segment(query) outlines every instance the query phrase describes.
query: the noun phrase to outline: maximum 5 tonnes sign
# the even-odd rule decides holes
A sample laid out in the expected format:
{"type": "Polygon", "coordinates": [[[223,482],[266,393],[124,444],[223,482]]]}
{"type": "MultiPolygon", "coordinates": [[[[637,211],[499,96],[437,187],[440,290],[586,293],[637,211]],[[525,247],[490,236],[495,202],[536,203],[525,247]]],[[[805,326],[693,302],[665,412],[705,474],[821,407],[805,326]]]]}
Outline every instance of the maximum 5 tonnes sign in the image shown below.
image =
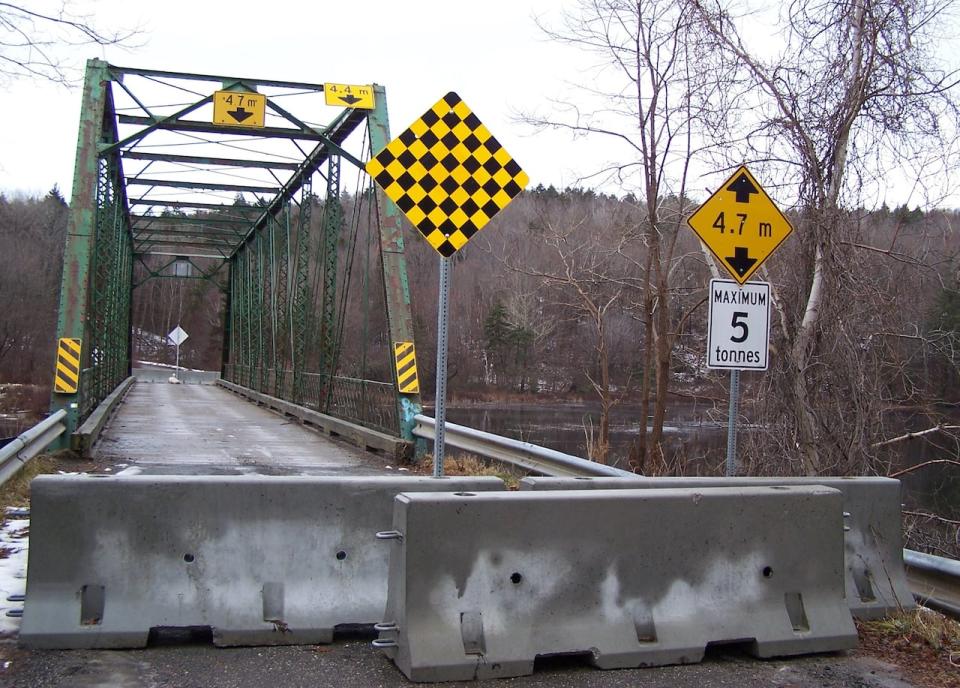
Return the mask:
{"type": "Polygon", "coordinates": [[[707,367],[713,369],[767,370],[768,366],[768,356],[770,313],[770,284],[765,282],[749,282],[741,286],[735,281],[714,279],[710,281],[709,294],[708,348],[707,367]]]}

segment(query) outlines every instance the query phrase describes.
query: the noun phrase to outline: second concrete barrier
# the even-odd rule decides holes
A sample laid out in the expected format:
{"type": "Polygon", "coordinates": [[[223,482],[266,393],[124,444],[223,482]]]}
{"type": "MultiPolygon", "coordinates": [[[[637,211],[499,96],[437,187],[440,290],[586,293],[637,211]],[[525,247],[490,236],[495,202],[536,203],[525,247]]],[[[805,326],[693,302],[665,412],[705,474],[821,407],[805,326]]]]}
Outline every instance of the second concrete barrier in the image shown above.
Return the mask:
{"type": "Polygon", "coordinates": [[[736,488],[493,493],[403,494],[396,499],[391,557],[387,611],[376,646],[383,648],[407,677],[415,681],[443,681],[516,676],[531,673],[537,655],[584,654],[601,669],[699,662],[708,644],[741,642],[759,658],[839,650],[855,647],[857,634],[843,597],[843,519],[840,492],[824,487],[736,488]]]}
{"type": "Polygon", "coordinates": [[[525,478],[521,483],[521,490],[620,489],[658,489],[739,486],[751,487],[776,485],[797,486],[823,485],[839,490],[843,495],[845,517],[845,559],[846,599],[853,615],[859,619],[877,619],[904,609],[914,609],[915,603],[906,578],[902,554],[901,489],[899,480],[876,477],[759,478],[744,477],[732,478],[660,478],[639,477],[626,479],[590,478],[525,478]]]}

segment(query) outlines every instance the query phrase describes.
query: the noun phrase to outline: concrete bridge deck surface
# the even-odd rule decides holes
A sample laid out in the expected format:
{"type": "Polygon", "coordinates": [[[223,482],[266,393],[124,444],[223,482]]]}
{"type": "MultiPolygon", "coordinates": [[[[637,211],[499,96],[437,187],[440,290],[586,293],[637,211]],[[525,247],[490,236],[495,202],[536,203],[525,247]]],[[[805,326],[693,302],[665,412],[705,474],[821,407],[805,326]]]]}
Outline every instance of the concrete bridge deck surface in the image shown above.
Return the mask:
{"type": "Polygon", "coordinates": [[[94,459],[130,465],[137,472],[146,474],[281,475],[377,475],[390,473],[383,458],[304,427],[300,423],[257,406],[214,384],[169,384],[164,376],[154,382],[149,378],[138,378],[102,434],[94,450],[94,459]]]}

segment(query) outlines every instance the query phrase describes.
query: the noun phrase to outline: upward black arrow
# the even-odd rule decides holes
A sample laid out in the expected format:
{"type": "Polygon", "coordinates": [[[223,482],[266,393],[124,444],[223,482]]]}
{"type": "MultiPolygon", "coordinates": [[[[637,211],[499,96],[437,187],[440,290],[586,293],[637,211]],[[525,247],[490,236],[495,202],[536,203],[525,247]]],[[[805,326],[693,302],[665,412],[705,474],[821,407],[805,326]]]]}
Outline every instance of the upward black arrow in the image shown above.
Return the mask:
{"type": "Polygon", "coordinates": [[[341,100],[350,105],[352,105],[360,101],[362,99],[351,94],[344,96],[340,96],[341,100]]]}
{"type": "Polygon", "coordinates": [[[758,193],[758,190],[752,183],[745,173],[742,173],[725,189],[736,193],[736,202],[741,203],[750,203],[750,195],[758,193]]]}
{"type": "Polygon", "coordinates": [[[749,256],[747,247],[735,247],[734,256],[725,258],[725,260],[735,271],[742,278],[758,260],[749,256]]]}
{"type": "Polygon", "coordinates": [[[243,107],[239,107],[235,110],[226,112],[237,121],[242,122],[253,115],[255,113],[247,112],[243,107]]]}

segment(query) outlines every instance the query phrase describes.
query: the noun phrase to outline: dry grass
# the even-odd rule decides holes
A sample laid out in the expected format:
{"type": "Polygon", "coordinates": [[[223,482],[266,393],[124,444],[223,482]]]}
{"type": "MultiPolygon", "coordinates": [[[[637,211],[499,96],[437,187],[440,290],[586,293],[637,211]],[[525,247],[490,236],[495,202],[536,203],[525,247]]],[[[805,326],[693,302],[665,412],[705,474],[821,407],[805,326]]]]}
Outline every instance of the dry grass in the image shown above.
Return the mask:
{"type": "MultiPolygon", "coordinates": [[[[444,458],[444,475],[451,476],[494,476],[503,480],[508,490],[517,490],[519,486],[519,481],[523,476],[510,466],[493,461],[488,461],[471,454],[461,454],[453,455],[447,454],[444,458]]],[[[427,454],[416,466],[414,473],[424,475],[432,475],[433,469],[433,455],[427,454]]]]}
{"type": "Polygon", "coordinates": [[[913,611],[907,611],[881,620],[858,623],[862,651],[900,666],[911,681],[932,688],[960,688],[960,623],[934,611],[919,607],[913,611]]]}
{"type": "Polygon", "coordinates": [[[30,495],[29,484],[37,475],[55,473],[62,470],[69,470],[70,464],[77,461],[76,455],[69,451],[62,451],[47,455],[40,455],[27,462],[25,466],[12,478],[0,488],[0,517],[2,517],[2,510],[6,507],[28,507],[30,495]]]}

